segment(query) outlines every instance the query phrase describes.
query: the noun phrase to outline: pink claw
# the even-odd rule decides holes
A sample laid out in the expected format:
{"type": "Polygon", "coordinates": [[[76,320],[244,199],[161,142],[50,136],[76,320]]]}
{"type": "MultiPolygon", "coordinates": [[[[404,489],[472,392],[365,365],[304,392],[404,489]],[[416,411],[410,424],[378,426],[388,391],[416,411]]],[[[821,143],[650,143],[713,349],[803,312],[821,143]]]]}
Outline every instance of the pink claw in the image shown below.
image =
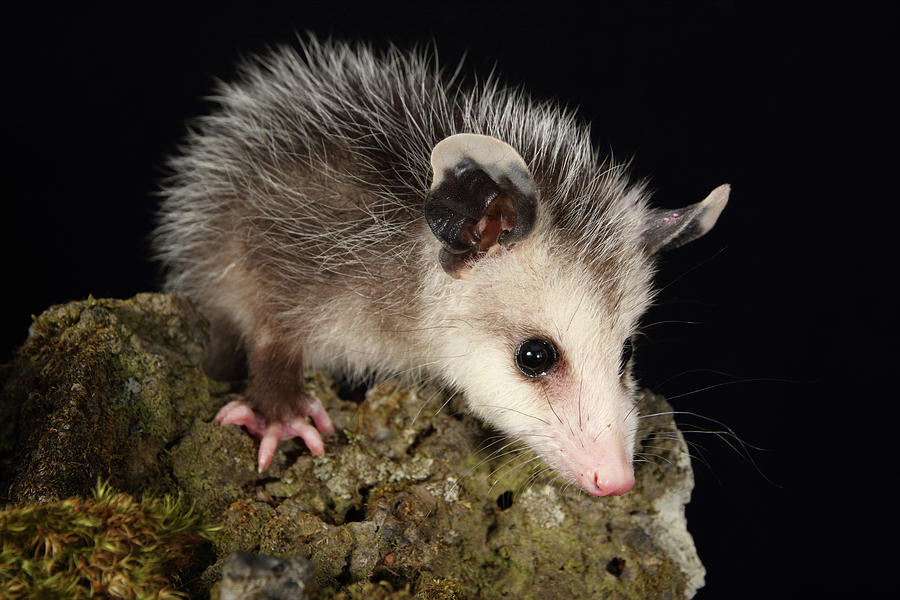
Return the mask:
{"type": "Polygon", "coordinates": [[[268,423],[254,412],[251,407],[241,400],[229,402],[219,410],[213,421],[220,425],[232,425],[244,426],[254,437],[261,439],[258,453],[258,472],[264,471],[271,463],[279,441],[297,437],[301,438],[312,453],[317,456],[324,456],[324,442],[320,433],[330,434],[334,431],[333,423],[319,400],[315,399],[308,405],[307,416],[300,416],[288,421],[275,421],[268,423]],[[311,418],[315,424],[315,427],[308,422],[307,417],[311,418]]]}
{"type": "Polygon", "coordinates": [[[300,417],[288,422],[272,422],[266,427],[261,439],[258,455],[258,472],[262,472],[270,465],[279,441],[297,437],[302,438],[313,455],[324,456],[324,442],[318,430],[307,422],[306,417],[300,417]]]}
{"type": "Polygon", "coordinates": [[[309,406],[307,414],[314,422],[318,431],[327,434],[334,433],[334,426],[327,412],[319,399],[315,398],[313,402],[309,406]]]}
{"type": "Polygon", "coordinates": [[[272,461],[278,442],[281,438],[282,423],[274,422],[269,425],[261,438],[258,453],[258,472],[260,473],[266,469],[272,461]]]}
{"type": "Polygon", "coordinates": [[[246,427],[254,437],[261,438],[265,432],[266,426],[265,421],[254,413],[250,406],[241,400],[236,400],[228,403],[219,410],[213,421],[222,426],[231,424],[246,427]]]}

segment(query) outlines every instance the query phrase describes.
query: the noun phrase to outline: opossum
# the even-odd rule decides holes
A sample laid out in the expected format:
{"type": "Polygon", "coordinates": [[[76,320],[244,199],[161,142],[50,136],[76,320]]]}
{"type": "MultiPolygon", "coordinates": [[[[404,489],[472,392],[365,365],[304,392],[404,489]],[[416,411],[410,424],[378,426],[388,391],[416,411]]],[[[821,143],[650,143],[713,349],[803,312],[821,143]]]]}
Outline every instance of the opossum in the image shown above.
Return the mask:
{"type": "Polygon", "coordinates": [[[195,121],[165,183],[154,247],[166,270],[165,290],[189,296],[210,322],[211,346],[206,366],[214,376],[245,360],[250,378],[244,399],[221,408],[217,423],[242,425],[261,440],[257,459],[260,472],[270,464],[279,440],[300,436],[313,454],[324,454],[323,436],[334,428],[321,402],[303,391],[303,370],[325,369],[354,378],[394,375],[429,379],[464,394],[469,411],[527,445],[561,476],[595,496],[625,494],[634,484],[632,461],[638,417],[630,360],[631,338],[653,297],[654,254],[693,240],[711,229],[726,204],[730,187],[721,185],[700,202],[675,211],[650,208],[646,183],[631,180],[624,167],[600,156],[592,147],[588,126],[567,110],[500,85],[494,78],[468,86],[439,68],[433,54],[306,40],[301,52],[286,47],[244,63],[235,83],[219,83],[214,113],[195,121]]]}

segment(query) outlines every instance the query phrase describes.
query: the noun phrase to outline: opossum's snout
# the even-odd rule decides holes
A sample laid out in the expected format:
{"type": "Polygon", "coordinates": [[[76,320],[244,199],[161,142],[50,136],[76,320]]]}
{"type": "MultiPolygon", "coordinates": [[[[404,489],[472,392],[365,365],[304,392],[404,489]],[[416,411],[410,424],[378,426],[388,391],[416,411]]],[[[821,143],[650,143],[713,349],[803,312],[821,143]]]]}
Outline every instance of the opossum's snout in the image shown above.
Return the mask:
{"type": "Polygon", "coordinates": [[[619,470],[613,473],[607,473],[600,469],[594,472],[587,473],[588,477],[581,482],[582,488],[588,493],[592,495],[602,496],[613,495],[622,495],[629,491],[634,485],[634,475],[630,465],[627,469],[627,473],[623,470],[619,470]]]}
{"type": "MultiPolygon", "coordinates": [[[[550,438],[556,437],[556,442],[550,444],[553,450],[543,449],[545,456],[588,494],[596,496],[622,495],[633,487],[635,480],[630,451],[621,430],[634,426],[633,422],[612,425],[618,421],[614,408],[616,402],[591,402],[590,414],[582,413],[583,403],[571,401],[571,392],[575,387],[566,374],[570,370],[564,365],[559,365],[559,352],[552,341],[536,337],[520,342],[515,353],[515,361],[520,373],[526,376],[530,382],[540,385],[541,380],[547,380],[547,386],[540,393],[548,401],[551,414],[545,414],[546,422],[552,425],[555,419],[561,427],[551,426],[550,438]],[[597,419],[601,415],[606,415],[607,419],[597,419]],[[560,390],[553,390],[553,386],[559,386],[560,390]]],[[[630,342],[626,342],[622,353],[620,373],[630,358],[630,342]]],[[[583,393],[583,383],[578,383],[579,393],[583,393]]],[[[634,410],[626,410],[630,417],[634,410]]],[[[534,444],[539,452],[541,444],[534,444]]]]}
{"type": "Polygon", "coordinates": [[[635,482],[634,473],[630,458],[625,454],[624,447],[620,444],[619,448],[610,449],[606,456],[601,458],[599,462],[591,461],[585,461],[594,463],[575,468],[577,473],[576,478],[578,484],[589,495],[599,496],[621,495],[631,490],[635,482]]]}
{"type": "MultiPolygon", "coordinates": [[[[596,496],[620,495],[629,491],[634,485],[634,475],[630,454],[625,449],[625,443],[621,436],[616,436],[612,439],[604,437],[605,444],[588,444],[582,439],[578,450],[563,451],[564,460],[569,463],[569,469],[579,486],[587,493],[596,496]]],[[[557,351],[553,343],[547,340],[537,338],[524,341],[516,348],[515,359],[520,372],[530,378],[537,378],[544,375],[553,368],[557,358],[557,351]]]]}
{"type": "MultiPolygon", "coordinates": [[[[615,496],[625,494],[633,488],[635,481],[631,450],[619,426],[606,427],[592,420],[591,424],[585,423],[585,429],[576,428],[577,422],[562,407],[558,412],[564,423],[559,427],[551,427],[548,438],[534,438],[533,448],[562,476],[577,485],[586,493],[593,496],[615,496]],[[599,433],[595,430],[594,425],[599,425],[599,433]]],[[[624,427],[630,427],[631,423],[624,423],[624,427]]]]}
{"type": "Polygon", "coordinates": [[[610,471],[601,468],[585,473],[579,483],[583,490],[589,494],[597,496],[614,496],[624,494],[632,489],[635,481],[633,472],[630,465],[624,469],[617,469],[610,471]]]}

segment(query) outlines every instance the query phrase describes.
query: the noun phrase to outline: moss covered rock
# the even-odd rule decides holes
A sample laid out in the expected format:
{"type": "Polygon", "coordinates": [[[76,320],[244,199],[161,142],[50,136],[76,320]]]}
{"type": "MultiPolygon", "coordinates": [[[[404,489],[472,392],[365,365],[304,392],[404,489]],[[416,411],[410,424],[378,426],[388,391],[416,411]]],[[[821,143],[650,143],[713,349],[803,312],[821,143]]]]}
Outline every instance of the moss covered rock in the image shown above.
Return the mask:
{"type": "Polygon", "coordinates": [[[210,424],[214,411],[234,396],[227,387],[208,380],[200,369],[207,337],[203,321],[185,300],[170,296],[143,294],[131,300],[93,300],[56,307],[39,317],[4,387],[3,424],[10,436],[3,449],[5,488],[16,502],[54,499],[83,492],[101,474],[120,490],[182,491],[223,528],[212,537],[216,555],[201,581],[210,586],[220,576],[223,559],[235,550],[310,560],[321,598],[690,598],[703,582],[704,572],[685,524],[684,509],[694,482],[686,447],[664,400],[646,392],[641,398],[641,419],[635,489],[622,497],[594,498],[558,481],[525,451],[511,447],[458,407],[437,390],[385,381],[362,393],[340,393],[329,374],[310,373],[305,385],[326,405],[339,433],[326,439],[326,456],[314,457],[296,440],[281,443],[270,468],[260,475],[255,470],[256,441],[241,429],[210,424]]]}
{"type": "Polygon", "coordinates": [[[200,366],[207,342],[206,323],[185,299],[170,295],[140,294],[129,300],[93,299],[52,307],[35,319],[28,338],[19,351],[4,386],[0,406],[1,447],[0,480],[10,500],[45,502],[76,495],[87,496],[98,478],[108,479],[116,488],[133,492],[151,491],[158,494],[173,491],[163,457],[166,447],[182,436],[196,418],[209,418],[218,402],[210,396],[223,388],[207,380],[200,366]]]}

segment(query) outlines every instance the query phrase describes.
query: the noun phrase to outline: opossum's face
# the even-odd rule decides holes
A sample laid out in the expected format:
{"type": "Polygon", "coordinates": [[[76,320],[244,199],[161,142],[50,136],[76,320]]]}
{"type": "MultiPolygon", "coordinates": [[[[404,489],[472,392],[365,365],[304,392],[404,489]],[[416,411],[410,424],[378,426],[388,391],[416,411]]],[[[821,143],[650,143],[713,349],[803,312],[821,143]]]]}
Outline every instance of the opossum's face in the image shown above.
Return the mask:
{"type": "Polygon", "coordinates": [[[604,289],[581,265],[560,265],[557,259],[529,240],[514,249],[483,258],[468,278],[453,282],[455,301],[447,316],[453,323],[450,346],[454,348],[446,373],[464,390],[471,410],[482,419],[525,442],[559,473],[592,495],[615,495],[627,492],[635,482],[631,463],[638,420],[630,374],[630,335],[647,301],[645,286],[650,274],[632,274],[635,298],[628,307],[619,302],[616,315],[602,307],[611,301],[604,297],[604,289]]]}
{"type": "Polygon", "coordinates": [[[610,246],[599,270],[580,263],[577,252],[566,244],[564,235],[540,217],[540,196],[526,163],[513,148],[495,138],[461,133],[441,141],[432,151],[433,184],[425,205],[425,219],[441,245],[438,262],[453,279],[436,273],[434,326],[445,337],[435,341],[444,377],[465,391],[470,408],[481,418],[525,442],[560,474],[594,496],[625,494],[634,484],[632,461],[638,418],[629,366],[631,336],[650,299],[651,266],[647,257],[664,247],[681,245],[711,229],[727,200],[728,186],[719,187],[704,201],[676,211],[652,211],[624,201],[617,218],[623,219],[625,243],[610,246]]]}

